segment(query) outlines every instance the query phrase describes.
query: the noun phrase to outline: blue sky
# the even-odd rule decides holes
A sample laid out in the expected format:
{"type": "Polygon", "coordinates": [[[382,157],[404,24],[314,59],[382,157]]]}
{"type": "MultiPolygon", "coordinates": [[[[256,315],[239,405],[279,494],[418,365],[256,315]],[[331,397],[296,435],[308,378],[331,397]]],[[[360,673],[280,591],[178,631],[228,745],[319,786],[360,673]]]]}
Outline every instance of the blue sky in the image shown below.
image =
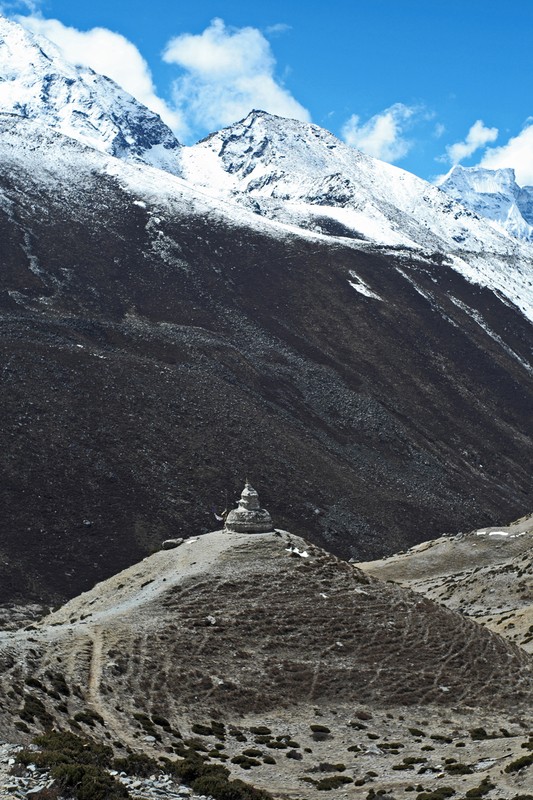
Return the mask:
{"type": "Polygon", "coordinates": [[[192,0],[127,0],[44,0],[40,2],[0,0],[0,7],[10,16],[20,15],[29,27],[54,39],[68,57],[108,74],[164,117],[184,142],[191,143],[209,132],[244,116],[253,107],[312,121],[327,128],[348,143],[431,180],[454,164],[515,167],[519,183],[533,185],[533,1],[509,0],[505,3],[482,0],[303,0],[259,2],[192,0]]]}

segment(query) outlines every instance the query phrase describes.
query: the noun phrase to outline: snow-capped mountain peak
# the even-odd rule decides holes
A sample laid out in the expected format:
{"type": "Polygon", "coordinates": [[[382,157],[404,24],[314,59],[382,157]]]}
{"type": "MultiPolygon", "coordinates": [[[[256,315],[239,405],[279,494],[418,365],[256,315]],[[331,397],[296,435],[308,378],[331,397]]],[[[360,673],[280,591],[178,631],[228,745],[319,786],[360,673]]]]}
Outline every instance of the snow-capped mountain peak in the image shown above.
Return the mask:
{"type": "Polygon", "coordinates": [[[508,237],[479,220],[461,205],[455,203],[436,187],[404,170],[361,153],[318,126],[253,110],[245,119],[206,138],[191,148],[182,148],[181,154],[183,174],[190,181],[208,188],[212,192],[248,205],[263,215],[327,233],[334,233],[394,246],[425,247],[444,250],[466,249],[476,252],[487,247],[487,237],[497,239],[496,249],[509,247],[508,237]]]}
{"type": "MultiPolygon", "coordinates": [[[[408,248],[428,253],[437,252],[447,255],[448,263],[471,280],[495,289],[517,304],[529,315],[533,314],[533,298],[521,266],[513,266],[531,258],[531,246],[517,240],[500,225],[483,218],[455,200],[439,188],[399,168],[361,153],[318,126],[254,110],[245,119],[206,138],[192,147],[180,148],[182,172],[185,179],[226,202],[243,206],[265,217],[314,233],[360,240],[383,246],[408,248]]],[[[502,183],[512,184],[513,176],[511,171],[500,177],[502,183]]]]}
{"type": "Polygon", "coordinates": [[[478,214],[501,224],[504,229],[518,238],[533,241],[533,187],[521,187],[517,184],[514,170],[510,168],[492,170],[481,167],[463,167],[457,164],[441,181],[440,188],[452,197],[478,214]]]}
{"type": "Polygon", "coordinates": [[[110,79],[86,68],[76,67],[65,60],[57,48],[45,38],[34,35],[18,24],[0,16],[0,112],[36,119],[68,136],[96,149],[129,161],[146,163],[177,174],[179,143],[173,133],[162,121],[158,115],[150,111],[110,79]]]}

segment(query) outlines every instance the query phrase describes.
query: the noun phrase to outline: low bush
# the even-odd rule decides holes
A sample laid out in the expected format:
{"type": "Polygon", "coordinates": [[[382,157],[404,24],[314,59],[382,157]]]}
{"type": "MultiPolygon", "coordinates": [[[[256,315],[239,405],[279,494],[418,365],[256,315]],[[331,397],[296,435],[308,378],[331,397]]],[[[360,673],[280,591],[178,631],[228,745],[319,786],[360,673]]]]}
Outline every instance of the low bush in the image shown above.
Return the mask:
{"type": "Polygon", "coordinates": [[[60,793],[68,792],[68,794],[75,797],[79,800],[121,800],[130,796],[125,787],[106,771],[98,767],[92,765],[68,763],[59,765],[51,770],[52,776],[55,780],[55,785],[60,793]]]}
{"type": "Polygon", "coordinates": [[[286,755],[287,758],[295,760],[302,760],[303,758],[302,754],[297,750],[292,749],[287,752],[286,755]]]}
{"type": "Polygon", "coordinates": [[[113,761],[113,768],[119,772],[124,772],[130,775],[134,775],[140,777],[148,777],[153,774],[161,771],[161,767],[156,760],[143,753],[138,752],[134,752],[123,758],[118,758],[113,761]]]}
{"type": "Polygon", "coordinates": [[[54,720],[47,710],[43,702],[38,698],[30,694],[26,694],[23,696],[24,702],[23,706],[19,713],[19,717],[25,722],[34,724],[36,719],[41,724],[44,729],[50,729],[53,725],[54,720]]]}
{"type": "Polygon", "coordinates": [[[104,724],[104,720],[101,715],[91,709],[88,708],[74,714],[74,720],[77,722],[86,724],[90,726],[90,727],[94,727],[96,722],[102,725],[104,724]]]}
{"type": "Polygon", "coordinates": [[[523,756],[512,762],[506,766],[504,772],[509,773],[519,771],[533,764],[533,752],[532,754],[523,756]]]}
{"type": "Polygon", "coordinates": [[[16,759],[23,764],[34,763],[38,766],[49,770],[54,782],[51,788],[58,791],[60,795],[66,794],[79,800],[121,800],[129,797],[127,790],[108,773],[106,768],[110,767],[112,762],[112,749],[106,746],[68,732],[53,732],[36,738],[34,743],[43,749],[37,752],[21,751],[16,759]]]}
{"type": "Polygon", "coordinates": [[[204,724],[196,723],[191,727],[192,733],[202,736],[210,736],[214,735],[214,730],[209,726],[204,724]]]}
{"type": "Polygon", "coordinates": [[[443,786],[433,791],[425,791],[420,793],[416,795],[416,800],[445,800],[450,797],[451,797],[456,793],[454,789],[450,787],[443,786]]]}
{"type": "Polygon", "coordinates": [[[323,762],[319,764],[318,770],[322,772],[343,772],[346,768],[345,764],[341,763],[337,763],[335,764],[327,762],[323,762]]]}
{"type": "Polygon", "coordinates": [[[352,779],[346,776],[340,775],[338,776],[337,775],[324,778],[315,783],[316,789],[320,791],[327,791],[340,788],[342,786],[353,782],[352,779]]]}
{"type": "Polygon", "coordinates": [[[489,779],[485,777],[478,787],[474,787],[466,792],[466,797],[469,800],[478,800],[495,788],[495,784],[491,783],[489,779]]]}
{"type": "Polygon", "coordinates": [[[448,774],[453,775],[460,775],[471,774],[474,772],[474,768],[466,763],[457,762],[445,764],[445,770],[448,774]]]}
{"type": "Polygon", "coordinates": [[[246,770],[256,766],[260,766],[261,762],[254,758],[241,754],[235,756],[231,758],[231,763],[235,764],[246,770]]]}

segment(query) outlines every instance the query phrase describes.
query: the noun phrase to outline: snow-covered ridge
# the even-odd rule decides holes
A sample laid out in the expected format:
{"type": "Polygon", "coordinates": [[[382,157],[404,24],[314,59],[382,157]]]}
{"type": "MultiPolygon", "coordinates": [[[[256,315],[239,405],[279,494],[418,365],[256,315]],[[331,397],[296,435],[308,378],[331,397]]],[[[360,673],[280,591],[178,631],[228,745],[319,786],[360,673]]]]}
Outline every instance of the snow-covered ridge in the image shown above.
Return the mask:
{"type": "Polygon", "coordinates": [[[214,192],[246,204],[267,216],[304,223],[309,226],[325,217],[334,218],[357,237],[395,246],[422,247],[458,251],[481,252],[487,250],[504,253],[511,253],[516,243],[504,232],[495,229],[431,184],[403,170],[358,152],[318,126],[281,118],[262,112],[252,112],[247,118],[210,136],[191,148],[183,148],[180,154],[185,178],[214,192]]]}
{"type": "Polygon", "coordinates": [[[447,254],[449,265],[471,281],[495,290],[521,308],[533,320],[533,249],[530,244],[518,240],[501,226],[479,216],[433,185],[403,170],[358,152],[318,126],[282,118],[255,110],[243,120],[208,137],[192,147],[183,147],[180,152],[183,177],[219,198],[254,211],[259,214],[306,230],[349,237],[381,245],[447,254]]]}
{"type": "Polygon", "coordinates": [[[493,170],[476,167],[465,168],[457,164],[441,181],[440,188],[456,200],[479,215],[499,223],[507,231],[518,238],[533,242],[533,186],[520,187],[516,182],[514,170],[509,168],[493,170]]]}
{"type": "Polygon", "coordinates": [[[45,38],[31,34],[20,25],[0,16],[0,112],[35,119],[91,147],[129,161],[145,163],[177,174],[177,153],[180,146],[174,135],[158,116],[149,110],[111,80],[89,69],[73,66],[66,61],[55,46],[45,38]]]}

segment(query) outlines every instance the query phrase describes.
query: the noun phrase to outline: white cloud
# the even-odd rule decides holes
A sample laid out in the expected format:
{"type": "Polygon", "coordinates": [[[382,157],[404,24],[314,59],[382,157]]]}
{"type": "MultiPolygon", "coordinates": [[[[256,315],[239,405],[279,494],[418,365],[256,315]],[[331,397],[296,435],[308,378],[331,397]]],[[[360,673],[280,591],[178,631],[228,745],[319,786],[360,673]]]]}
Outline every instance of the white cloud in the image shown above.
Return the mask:
{"type": "Polygon", "coordinates": [[[163,54],[164,60],[180,67],[185,72],[174,82],[174,102],[198,127],[212,129],[232,123],[248,114],[254,108],[281,115],[306,121],[310,120],[310,114],[275,77],[275,61],[269,42],[258,29],[250,27],[235,29],[227,28],[222,19],[216,19],[200,34],[182,34],[170,40],[163,54]]]}
{"type": "Polygon", "coordinates": [[[160,115],[163,120],[179,136],[186,134],[186,127],[182,114],[171,107],[157,95],[149,67],[135,45],[123,36],[104,28],[94,28],[87,31],[82,31],[66,26],[58,20],[46,19],[36,15],[17,17],[17,21],[36,34],[43,35],[54,43],[69,62],[88,67],[112,79],[151,110],[160,115]]]}
{"type": "Polygon", "coordinates": [[[485,126],[482,120],[477,120],[471,127],[464,141],[455,143],[446,147],[446,153],[450,162],[455,165],[473,154],[476,150],[497,139],[499,133],[497,128],[489,128],[485,126]]]}
{"type": "Polygon", "coordinates": [[[397,103],[382,112],[373,116],[366,122],[361,124],[359,115],[352,115],[344,125],[342,129],[342,135],[346,143],[372,156],[388,162],[394,162],[405,156],[411,147],[411,143],[404,137],[404,133],[421,110],[419,107],[410,107],[401,103],[397,103]]]}
{"type": "Polygon", "coordinates": [[[533,119],[528,119],[524,128],[517,136],[510,138],[507,144],[494,148],[487,148],[479,165],[491,169],[511,167],[515,170],[517,182],[522,186],[533,185],[533,119]]]}

